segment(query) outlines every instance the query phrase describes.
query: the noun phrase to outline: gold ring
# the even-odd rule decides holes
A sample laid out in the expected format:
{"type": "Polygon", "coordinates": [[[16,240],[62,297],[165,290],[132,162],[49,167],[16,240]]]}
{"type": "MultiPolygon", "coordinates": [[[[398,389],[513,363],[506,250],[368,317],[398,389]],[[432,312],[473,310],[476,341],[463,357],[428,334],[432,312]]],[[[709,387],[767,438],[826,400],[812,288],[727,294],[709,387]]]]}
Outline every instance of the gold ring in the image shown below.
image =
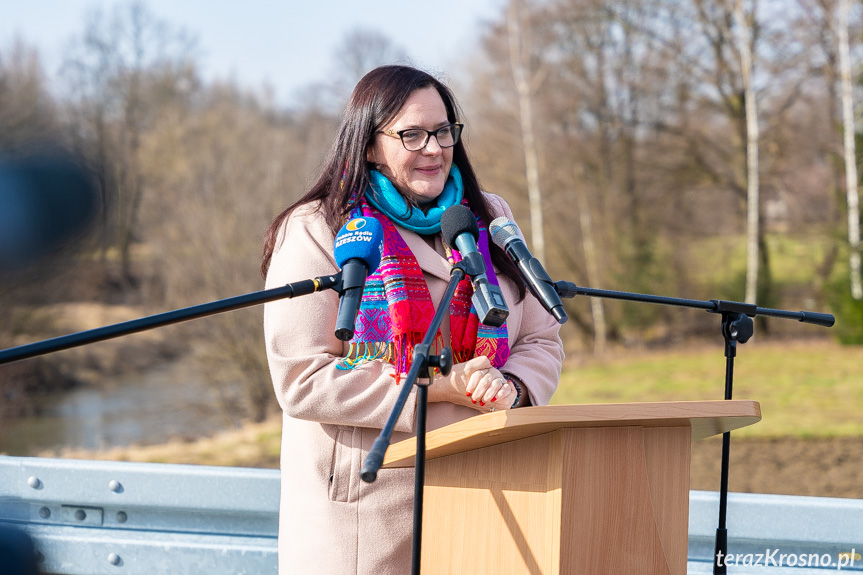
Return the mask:
{"type": "Polygon", "coordinates": [[[493,406],[489,408],[489,413],[490,413],[495,411],[495,407],[493,406]]]}

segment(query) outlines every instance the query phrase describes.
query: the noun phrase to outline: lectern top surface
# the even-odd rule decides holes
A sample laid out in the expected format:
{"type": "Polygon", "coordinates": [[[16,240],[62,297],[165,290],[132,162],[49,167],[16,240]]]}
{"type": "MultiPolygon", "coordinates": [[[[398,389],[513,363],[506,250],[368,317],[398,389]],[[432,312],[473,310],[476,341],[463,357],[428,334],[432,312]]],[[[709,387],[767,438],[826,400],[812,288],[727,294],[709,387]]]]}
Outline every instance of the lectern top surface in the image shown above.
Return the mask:
{"type": "MultiPolygon", "coordinates": [[[[761,418],[760,405],[754,400],[722,400],[718,401],[690,401],[540,406],[484,414],[429,432],[426,439],[426,457],[430,459],[546,433],[562,428],[575,427],[619,427],[623,426],[666,427],[688,426],[692,428],[692,440],[694,441],[757,423],[761,418]]],[[[416,448],[415,438],[389,446],[384,465],[388,467],[413,467],[416,448]]]]}

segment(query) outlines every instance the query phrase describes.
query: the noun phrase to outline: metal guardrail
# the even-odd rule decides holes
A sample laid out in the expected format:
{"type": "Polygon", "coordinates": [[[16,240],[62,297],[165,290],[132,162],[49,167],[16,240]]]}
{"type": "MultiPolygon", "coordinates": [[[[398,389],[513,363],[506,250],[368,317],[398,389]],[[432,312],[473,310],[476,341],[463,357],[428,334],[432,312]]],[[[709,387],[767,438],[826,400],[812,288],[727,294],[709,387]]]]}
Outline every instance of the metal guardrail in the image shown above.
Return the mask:
{"type": "MultiPolygon", "coordinates": [[[[735,493],[729,494],[727,518],[729,552],[735,557],[727,562],[729,574],[802,575],[824,575],[830,572],[863,572],[863,500],[834,498],[735,493]]],[[[688,571],[690,575],[713,574],[712,566],[719,496],[717,492],[690,491],[688,571]]]]}
{"type": "MultiPolygon", "coordinates": [[[[33,537],[43,573],[95,575],[106,574],[264,574],[277,572],[279,472],[274,470],[185,465],[28,458],[0,456],[0,524],[21,527],[33,537]]],[[[863,504],[861,500],[731,493],[728,502],[729,552],[736,556],[728,565],[728,574],[821,575],[831,572],[863,572],[863,504]],[[818,566],[812,567],[812,557],[818,557],[818,566]]],[[[718,492],[691,491],[690,500],[688,572],[693,575],[711,574],[718,504],[718,492]]]]}
{"type": "Polygon", "coordinates": [[[40,569],[46,573],[91,575],[124,573],[159,574],[206,573],[255,574],[276,573],[279,488],[279,471],[272,470],[184,465],[27,458],[0,456],[0,523],[22,526],[34,539],[40,569]]]}

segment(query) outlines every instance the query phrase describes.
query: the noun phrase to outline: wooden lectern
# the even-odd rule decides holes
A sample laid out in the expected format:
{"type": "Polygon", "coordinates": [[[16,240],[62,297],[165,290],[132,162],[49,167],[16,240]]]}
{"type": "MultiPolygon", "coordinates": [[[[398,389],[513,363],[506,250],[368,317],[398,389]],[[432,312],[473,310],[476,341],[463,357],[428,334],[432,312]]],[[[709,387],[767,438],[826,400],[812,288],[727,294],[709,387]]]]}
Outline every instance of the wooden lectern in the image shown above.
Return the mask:
{"type": "MultiPolygon", "coordinates": [[[[748,400],[574,405],[535,407],[485,414],[428,433],[423,513],[422,574],[484,574],[685,575],[687,566],[690,445],[693,441],[756,423],[761,418],[759,403],[748,400]]],[[[416,442],[412,439],[389,446],[385,467],[413,467],[416,442]]]]}

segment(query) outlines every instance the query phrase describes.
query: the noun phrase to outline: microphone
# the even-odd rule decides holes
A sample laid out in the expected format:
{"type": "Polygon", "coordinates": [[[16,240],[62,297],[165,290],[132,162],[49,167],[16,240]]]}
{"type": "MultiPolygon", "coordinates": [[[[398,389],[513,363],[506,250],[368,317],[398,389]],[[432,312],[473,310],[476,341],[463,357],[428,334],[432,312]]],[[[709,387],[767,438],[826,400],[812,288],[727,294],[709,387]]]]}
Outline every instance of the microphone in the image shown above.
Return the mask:
{"type": "Polygon", "coordinates": [[[54,151],[15,159],[0,157],[0,273],[23,270],[43,258],[82,238],[94,222],[101,208],[98,190],[93,177],[78,157],[66,152],[54,151]]]}
{"type": "Polygon", "coordinates": [[[519,230],[515,223],[504,217],[498,217],[490,223],[489,227],[494,243],[501,247],[516,264],[525,283],[532,293],[542,304],[549,313],[561,324],[565,323],[568,319],[555,286],[551,279],[537,258],[533,257],[519,235],[519,230]]]}
{"type": "Polygon", "coordinates": [[[340,299],[335,331],[335,336],[342,341],[348,341],[353,337],[356,319],[365,283],[367,276],[376,270],[380,263],[383,246],[383,231],[379,222],[373,217],[360,217],[348,221],[337,234],[334,243],[334,255],[337,263],[341,270],[341,278],[339,287],[340,299]]]}
{"type": "Polygon", "coordinates": [[[456,247],[461,254],[468,274],[471,278],[474,293],[471,300],[481,323],[488,326],[499,327],[503,324],[509,313],[504,297],[499,287],[491,284],[487,277],[484,261],[477,247],[479,231],[475,216],[467,207],[458,203],[444,211],[441,220],[441,231],[444,241],[451,247],[456,247]]]}

